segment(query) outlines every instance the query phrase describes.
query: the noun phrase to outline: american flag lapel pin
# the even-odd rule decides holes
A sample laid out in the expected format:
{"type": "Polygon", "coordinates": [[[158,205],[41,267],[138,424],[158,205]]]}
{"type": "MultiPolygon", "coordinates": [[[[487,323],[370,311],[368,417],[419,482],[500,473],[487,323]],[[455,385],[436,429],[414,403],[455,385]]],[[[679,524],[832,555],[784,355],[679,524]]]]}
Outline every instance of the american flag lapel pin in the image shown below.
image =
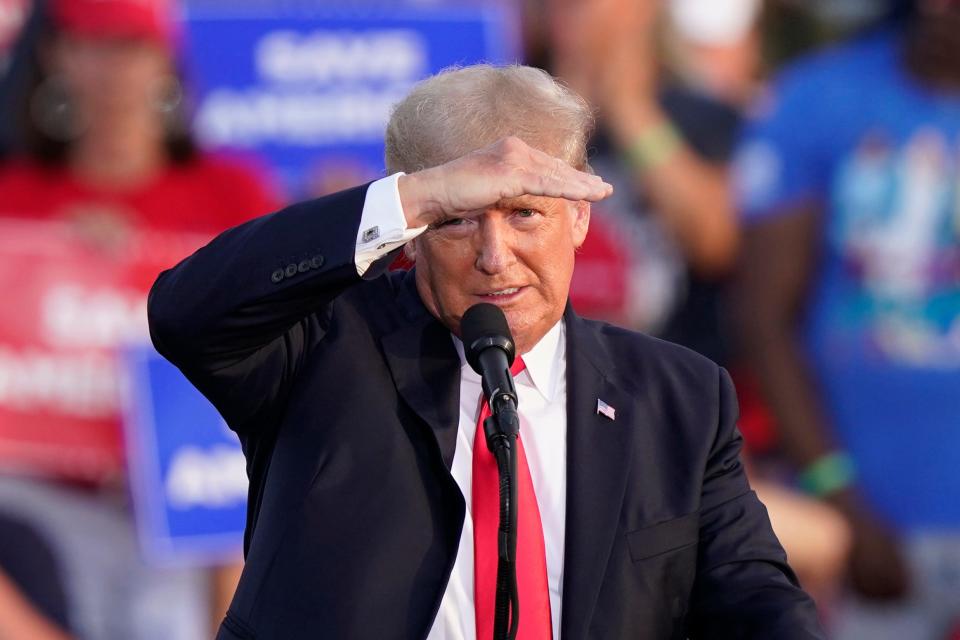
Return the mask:
{"type": "Polygon", "coordinates": [[[597,401],[597,414],[602,415],[613,421],[615,420],[615,408],[611,406],[599,398],[597,401]]]}

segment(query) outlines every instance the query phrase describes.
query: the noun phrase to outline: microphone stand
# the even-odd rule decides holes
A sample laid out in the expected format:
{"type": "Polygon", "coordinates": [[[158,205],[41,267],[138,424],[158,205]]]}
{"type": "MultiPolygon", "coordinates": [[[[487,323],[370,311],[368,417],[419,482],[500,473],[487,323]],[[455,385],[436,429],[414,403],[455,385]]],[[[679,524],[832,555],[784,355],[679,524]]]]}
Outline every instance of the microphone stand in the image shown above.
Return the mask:
{"type": "Polygon", "coordinates": [[[488,447],[496,460],[498,466],[500,503],[498,537],[498,559],[494,627],[494,640],[515,640],[519,624],[519,597],[516,573],[517,525],[517,464],[516,445],[519,432],[519,419],[516,406],[516,396],[506,393],[490,395],[491,416],[484,421],[484,431],[488,447]]]}

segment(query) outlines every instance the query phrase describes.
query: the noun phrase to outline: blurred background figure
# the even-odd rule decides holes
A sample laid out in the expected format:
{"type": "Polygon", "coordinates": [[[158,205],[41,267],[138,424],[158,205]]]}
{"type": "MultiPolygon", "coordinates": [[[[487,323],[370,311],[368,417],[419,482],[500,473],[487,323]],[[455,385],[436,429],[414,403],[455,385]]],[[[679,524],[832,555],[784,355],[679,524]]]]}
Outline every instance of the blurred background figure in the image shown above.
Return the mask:
{"type": "Polygon", "coordinates": [[[960,387],[960,39],[960,3],[952,0],[919,0],[888,5],[889,18],[848,43],[799,60],[778,75],[769,93],[758,101],[737,159],[737,188],[745,230],[740,280],[742,340],[779,430],[782,447],[799,470],[800,485],[842,511],[854,532],[849,576],[854,596],[837,612],[836,638],[909,638],[939,640],[956,631],[960,608],[960,455],[957,391],[960,387]]]}
{"type": "MultiPolygon", "coordinates": [[[[7,135],[7,156],[0,168],[0,220],[67,224],[78,242],[104,259],[137,260],[133,252],[166,251],[161,239],[188,232],[201,239],[279,205],[279,200],[259,173],[247,165],[197,151],[188,128],[185,88],[177,68],[178,29],[174,4],[162,0],[54,0],[36,6],[36,18],[17,47],[2,95],[17,125],[7,135]]],[[[210,637],[232,594],[238,567],[226,567],[211,574],[201,569],[159,569],[146,564],[138,547],[120,449],[120,467],[86,473],[0,460],[5,472],[0,478],[0,636],[6,640],[62,639],[69,633],[84,639],[186,639],[210,637]]],[[[87,380],[89,386],[106,385],[113,391],[104,420],[120,443],[120,386],[111,380],[87,380]]],[[[202,239],[177,247],[168,265],[197,246],[202,239]]],[[[4,314],[23,314],[8,299],[4,314]]],[[[41,326],[40,317],[27,320],[41,326]]],[[[71,435],[82,442],[84,433],[71,435]]]]}
{"type": "MultiPolygon", "coordinates": [[[[728,180],[728,165],[736,144],[744,109],[755,97],[761,74],[760,1],[740,0],[707,3],[684,0],[606,0],[588,3],[559,0],[546,0],[546,30],[529,34],[533,58],[566,80],[598,108],[598,133],[592,144],[591,166],[617,187],[613,197],[594,207],[590,235],[579,256],[571,295],[580,312],[609,319],[685,345],[726,366],[736,365],[726,288],[739,246],[739,231],[728,180]]],[[[804,586],[825,606],[842,580],[850,534],[843,518],[832,509],[755,474],[752,480],[771,513],[773,523],[804,586]]],[[[747,448],[760,455],[770,452],[773,436],[748,388],[741,383],[747,448]]]]}
{"type": "MultiPolygon", "coordinates": [[[[606,234],[631,266],[619,296],[607,301],[589,299],[589,285],[580,289],[581,304],[591,305],[590,311],[690,344],[718,359],[725,348],[717,342],[717,309],[710,293],[701,293],[723,278],[735,256],[737,241],[736,221],[727,194],[725,161],[731,151],[738,122],[736,105],[697,87],[674,81],[660,55],[662,5],[659,0],[606,0],[584,3],[567,0],[544,0],[542,20],[529,23],[544,30],[529,36],[531,62],[546,66],[589,100],[598,110],[598,134],[593,143],[592,165],[599,174],[613,178],[620,187],[614,201],[599,211],[598,240],[606,234]]],[[[748,18],[745,31],[752,26],[748,18]]]]}
{"type": "Polygon", "coordinates": [[[98,220],[117,231],[131,224],[209,232],[217,230],[278,204],[277,200],[251,168],[198,152],[189,133],[185,87],[180,77],[175,56],[178,34],[173,5],[168,0],[49,0],[45,14],[47,22],[26,53],[31,58],[11,84],[7,99],[14,102],[18,136],[0,178],[4,197],[1,206],[6,214],[30,217],[70,216],[98,220]]]}

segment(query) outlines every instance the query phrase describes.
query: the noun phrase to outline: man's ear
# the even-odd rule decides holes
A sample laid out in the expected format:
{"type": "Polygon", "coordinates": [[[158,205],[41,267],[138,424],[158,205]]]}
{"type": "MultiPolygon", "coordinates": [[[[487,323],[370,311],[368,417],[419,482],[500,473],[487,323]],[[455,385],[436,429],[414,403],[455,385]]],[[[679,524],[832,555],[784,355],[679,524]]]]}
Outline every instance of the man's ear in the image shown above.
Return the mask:
{"type": "Polygon", "coordinates": [[[414,238],[414,239],[406,243],[403,247],[404,254],[407,259],[411,262],[416,262],[416,258],[418,251],[418,238],[414,238]]]}
{"type": "Polygon", "coordinates": [[[574,212],[575,216],[572,230],[574,247],[579,249],[584,242],[588,232],[591,210],[591,204],[587,201],[577,201],[574,205],[574,212]]]}

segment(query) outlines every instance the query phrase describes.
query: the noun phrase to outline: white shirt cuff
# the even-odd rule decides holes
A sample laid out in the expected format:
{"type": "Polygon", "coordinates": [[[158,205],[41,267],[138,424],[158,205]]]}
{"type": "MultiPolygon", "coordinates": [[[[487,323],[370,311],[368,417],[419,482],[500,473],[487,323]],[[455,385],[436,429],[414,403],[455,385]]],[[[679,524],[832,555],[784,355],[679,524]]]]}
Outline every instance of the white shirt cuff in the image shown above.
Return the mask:
{"type": "Polygon", "coordinates": [[[355,263],[359,277],[363,276],[373,262],[421,234],[427,227],[408,228],[399,195],[398,184],[399,177],[406,174],[399,172],[370,184],[367,190],[356,243],[355,256],[355,263]]]}

